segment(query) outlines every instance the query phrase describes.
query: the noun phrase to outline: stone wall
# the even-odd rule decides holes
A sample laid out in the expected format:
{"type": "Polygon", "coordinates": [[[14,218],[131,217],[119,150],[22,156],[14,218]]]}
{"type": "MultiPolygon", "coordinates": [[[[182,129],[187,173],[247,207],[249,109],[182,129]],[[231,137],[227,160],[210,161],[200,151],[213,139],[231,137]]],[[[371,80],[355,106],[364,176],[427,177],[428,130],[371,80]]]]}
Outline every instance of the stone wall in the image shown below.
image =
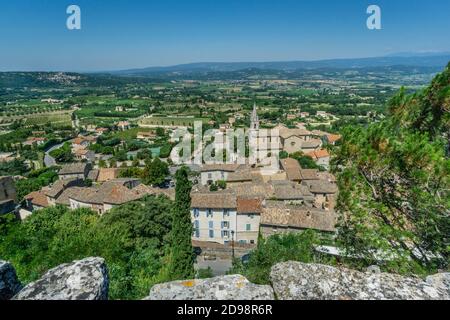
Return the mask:
{"type": "Polygon", "coordinates": [[[87,258],[82,260],[66,264],[61,265],[48,271],[43,277],[36,281],[29,284],[22,288],[15,275],[15,271],[9,263],[0,260],[0,300],[6,300],[11,298],[14,300],[106,300],[108,296],[109,280],[106,265],[102,258],[87,258]]]}
{"type": "MultiPolygon", "coordinates": [[[[317,264],[307,264],[296,262],[284,262],[273,266],[270,276],[271,285],[258,285],[251,283],[242,275],[229,275],[212,278],[169,282],[152,286],[146,300],[270,300],[274,299],[287,300],[379,300],[383,299],[394,300],[450,300],[450,273],[441,273],[422,279],[380,272],[379,267],[371,267],[365,272],[317,264]]],[[[23,287],[18,280],[14,268],[8,262],[0,261],[0,300],[104,300],[108,298],[109,279],[105,261],[101,258],[88,258],[62,265],[50,270],[40,279],[23,287]]]]}

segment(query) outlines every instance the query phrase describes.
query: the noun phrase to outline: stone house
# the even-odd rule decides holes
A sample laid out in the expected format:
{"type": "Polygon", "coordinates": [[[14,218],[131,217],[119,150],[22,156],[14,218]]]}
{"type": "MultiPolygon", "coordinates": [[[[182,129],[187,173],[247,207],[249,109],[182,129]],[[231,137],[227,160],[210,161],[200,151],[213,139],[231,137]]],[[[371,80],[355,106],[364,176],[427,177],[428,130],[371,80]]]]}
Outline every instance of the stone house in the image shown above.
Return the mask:
{"type": "Polygon", "coordinates": [[[47,140],[47,138],[41,137],[30,137],[22,144],[25,145],[31,146],[35,144],[38,146],[44,145],[47,140]]]}
{"type": "Polygon", "coordinates": [[[306,153],[306,155],[312,158],[317,165],[321,166],[327,170],[329,170],[330,166],[330,160],[331,158],[329,152],[325,149],[318,149],[320,150],[316,150],[306,153]]]}
{"type": "Polygon", "coordinates": [[[325,143],[332,145],[336,145],[337,142],[341,139],[341,135],[331,134],[326,134],[323,138],[325,143]]]}
{"type": "Polygon", "coordinates": [[[81,161],[85,160],[86,161],[91,162],[95,161],[95,152],[87,149],[88,148],[80,147],[82,148],[77,148],[72,150],[73,153],[76,160],[81,161]]]}
{"type": "Polygon", "coordinates": [[[298,151],[302,151],[302,147],[304,143],[312,139],[312,135],[310,131],[303,129],[290,129],[286,128],[279,131],[280,137],[280,141],[282,145],[282,150],[290,154],[298,151]]]}
{"type": "Polygon", "coordinates": [[[116,126],[117,126],[118,129],[124,131],[124,130],[128,130],[130,127],[130,123],[127,121],[119,121],[116,126]]]}
{"type": "Polygon", "coordinates": [[[72,141],[72,149],[83,148],[85,148],[89,146],[91,142],[92,141],[90,141],[84,137],[79,136],[79,137],[74,138],[72,141]]]}
{"type": "Polygon", "coordinates": [[[0,214],[11,212],[15,209],[15,204],[17,201],[17,197],[15,185],[13,178],[10,176],[2,176],[0,179],[0,214]]]}
{"type": "Polygon", "coordinates": [[[320,209],[332,211],[335,207],[336,197],[338,192],[338,188],[336,184],[325,180],[310,180],[302,183],[303,186],[306,186],[310,193],[314,194],[314,206],[320,209]]]}
{"type": "Polygon", "coordinates": [[[19,210],[19,216],[20,220],[24,220],[34,212],[34,211],[39,210],[46,208],[50,206],[48,199],[46,195],[47,188],[43,188],[43,189],[38,191],[32,192],[25,196],[23,201],[19,210]]]}
{"type": "Polygon", "coordinates": [[[68,196],[71,209],[88,208],[100,214],[103,214],[116,206],[140,199],[147,194],[140,189],[135,188],[139,185],[139,179],[117,179],[105,183],[99,186],[93,187],[78,188],[73,193],[68,196]]]}
{"type": "Polygon", "coordinates": [[[281,202],[268,200],[262,208],[260,228],[261,234],[265,237],[280,233],[299,232],[310,229],[328,233],[332,233],[336,231],[335,226],[337,221],[336,218],[336,214],[332,211],[325,211],[307,207],[288,204],[281,202]]]}
{"type": "Polygon", "coordinates": [[[245,165],[233,164],[213,164],[209,165],[203,165],[201,169],[200,178],[200,182],[202,186],[210,185],[220,180],[227,180],[229,174],[241,170],[245,169],[245,165]]]}
{"type": "Polygon", "coordinates": [[[69,178],[65,179],[60,179],[58,180],[45,191],[45,193],[47,200],[48,205],[53,206],[57,204],[57,200],[62,194],[65,190],[74,187],[79,187],[83,186],[84,182],[82,179],[74,178],[69,178]]]}
{"type": "Polygon", "coordinates": [[[137,139],[149,141],[151,141],[155,140],[157,136],[154,132],[148,131],[137,132],[137,139]]]}
{"type": "Polygon", "coordinates": [[[71,163],[69,164],[63,165],[61,169],[58,173],[59,179],[73,179],[73,178],[85,180],[88,175],[88,174],[91,169],[91,165],[88,163],[71,163]]]}

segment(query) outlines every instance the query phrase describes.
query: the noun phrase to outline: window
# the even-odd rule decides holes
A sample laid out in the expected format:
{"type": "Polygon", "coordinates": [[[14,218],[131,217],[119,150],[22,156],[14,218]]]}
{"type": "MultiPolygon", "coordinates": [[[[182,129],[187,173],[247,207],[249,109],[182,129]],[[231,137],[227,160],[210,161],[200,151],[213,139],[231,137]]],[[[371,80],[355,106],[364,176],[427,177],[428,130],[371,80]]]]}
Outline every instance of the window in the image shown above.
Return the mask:
{"type": "Polygon", "coordinates": [[[254,214],[250,214],[249,213],[248,218],[253,219],[254,218],[254,214]]]}
{"type": "Polygon", "coordinates": [[[230,225],[229,221],[222,221],[222,229],[229,229],[230,225]]]}
{"type": "Polygon", "coordinates": [[[213,217],[213,213],[212,209],[207,209],[206,212],[206,216],[209,217],[213,217]]]}
{"type": "Polygon", "coordinates": [[[209,229],[213,229],[214,227],[214,222],[213,221],[209,221],[208,223],[209,225],[209,229]]]}
{"type": "Polygon", "coordinates": [[[227,230],[222,230],[222,238],[229,238],[229,231],[227,230]]]}
{"type": "Polygon", "coordinates": [[[194,222],[194,232],[196,238],[197,236],[197,239],[200,235],[199,222],[200,221],[196,220],[194,222]]]}
{"type": "Polygon", "coordinates": [[[208,179],[212,179],[212,173],[208,173],[208,179]]]}
{"type": "Polygon", "coordinates": [[[230,213],[229,209],[224,209],[223,212],[223,216],[225,217],[229,217],[230,213]]]}
{"type": "Polygon", "coordinates": [[[246,224],[246,231],[251,231],[251,224],[246,224]]]}
{"type": "Polygon", "coordinates": [[[209,230],[209,238],[214,238],[214,230],[209,230]]]}
{"type": "Polygon", "coordinates": [[[199,209],[198,208],[195,208],[194,207],[193,212],[195,218],[199,217],[199,209]]]}
{"type": "Polygon", "coordinates": [[[239,240],[239,243],[244,244],[248,243],[247,242],[246,240],[239,240]]]}

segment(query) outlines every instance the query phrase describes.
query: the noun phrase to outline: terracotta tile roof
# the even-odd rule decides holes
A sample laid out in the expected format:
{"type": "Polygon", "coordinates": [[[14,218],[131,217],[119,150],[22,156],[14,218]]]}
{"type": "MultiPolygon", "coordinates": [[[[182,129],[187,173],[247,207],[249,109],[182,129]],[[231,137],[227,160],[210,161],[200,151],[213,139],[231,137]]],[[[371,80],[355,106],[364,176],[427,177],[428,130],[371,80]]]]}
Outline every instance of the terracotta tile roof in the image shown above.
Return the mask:
{"type": "Polygon", "coordinates": [[[341,135],[332,134],[328,134],[326,135],[328,143],[333,143],[341,139],[341,135]]]}
{"type": "Polygon", "coordinates": [[[304,141],[302,143],[302,148],[318,148],[322,145],[322,141],[318,139],[310,139],[312,140],[304,141]]]}
{"type": "Polygon", "coordinates": [[[78,148],[76,149],[75,149],[73,153],[78,156],[82,156],[88,154],[89,152],[89,150],[85,148],[78,148]]]}
{"type": "Polygon", "coordinates": [[[31,201],[32,204],[40,207],[44,207],[44,208],[49,206],[46,194],[44,193],[46,192],[38,191],[34,191],[36,192],[32,192],[25,196],[24,199],[31,201]]]}
{"type": "Polygon", "coordinates": [[[137,191],[139,190],[130,189],[122,184],[118,183],[108,183],[108,182],[98,187],[80,188],[73,191],[75,192],[68,197],[71,199],[85,203],[96,204],[102,204],[106,203],[109,204],[118,205],[137,200],[146,195],[137,191]]]}
{"type": "Polygon", "coordinates": [[[292,158],[287,158],[285,159],[281,159],[280,162],[283,169],[286,173],[288,179],[292,181],[299,181],[301,180],[301,176],[300,172],[301,168],[297,160],[296,160],[292,158]]]}
{"type": "Polygon", "coordinates": [[[120,170],[120,168],[100,168],[99,171],[97,179],[98,182],[104,182],[112,180],[118,178],[120,170]]]}
{"type": "Polygon", "coordinates": [[[308,156],[314,159],[315,160],[322,158],[325,158],[330,156],[330,155],[326,149],[319,149],[321,150],[317,150],[306,153],[306,156],[308,156]]]}
{"type": "Polygon", "coordinates": [[[74,138],[72,141],[73,144],[80,145],[84,142],[87,141],[85,138],[81,137],[76,137],[78,138],[74,138]]]}
{"type": "Polygon", "coordinates": [[[68,179],[60,179],[55,182],[46,193],[46,195],[52,198],[53,198],[59,195],[64,189],[75,186],[81,186],[83,182],[79,179],[74,178],[70,178],[68,179]]]}
{"type": "Polygon", "coordinates": [[[288,139],[289,137],[296,136],[300,137],[304,136],[308,136],[311,135],[311,132],[305,129],[281,129],[279,132],[281,137],[284,139],[288,139]]]}
{"type": "Polygon", "coordinates": [[[262,212],[262,200],[260,199],[255,199],[237,198],[237,213],[240,214],[250,214],[252,213],[257,214],[262,212]]]}
{"type": "Polygon", "coordinates": [[[97,189],[93,187],[85,187],[83,188],[79,188],[72,190],[73,192],[68,196],[70,200],[71,199],[82,202],[87,203],[93,203],[100,204],[103,202],[99,200],[101,199],[96,198],[95,196],[97,192],[97,189]]]}
{"type": "Polygon", "coordinates": [[[280,200],[304,200],[304,199],[312,196],[308,189],[303,187],[299,184],[288,181],[272,181],[274,192],[273,198],[280,200]]]}
{"type": "Polygon", "coordinates": [[[332,174],[329,172],[323,171],[325,172],[318,172],[317,174],[320,180],[324,180],[332,183],[336,183],[337,181],[336,177],[332,174]]]}
{"type": "Polygon", "coordinates": [[[336,214],[332,211],[320,210],[303,206],[288,205],[278,201],[267,201],[261,214],[261,225],[275,226],[304,229],[311,229],[331,232],[335,231],[336,219],[336,214]]]}
{"type": "Polygon", "coordinates": [[[48,139],[41,137],[29,137],[28,136],[27,141],[34,142],[40,142],[45,141],[48,139]]]}
{"type": "Polygon", "coordinates": [[[97,137],[93,136],[87,136],[83,137],[84,139],[90,142],[93,142],[97,140],[97,137]]]}
{"type": "Polygon", "coordinates": [[[243,182],[245,183],[240,183],[233,186],[229,186],[228,189],[233,191],[236,195],[240,197],[257,198],[269,198],[273,196],[274,189],[272,185],[267,183],[263,183],[249,182],[251,183],[243,182]]]}
{"type": "Polygon", "coordinates": [[[92,169],[94,170],[90,170],[88,174],[87,179],[90,179],[92,181],[97,181],[99,174],[99,170],[97,169],[92,169]]]}
{"type": "Polygon", "coordinates": [[[225,208],[232,209],[237,208],[237,204],[236,195],[230,192],[210,192],[206,193],[191,193],[191,207],[193,208],[216,209],[220,209],[225,208]]]}
{"type": "Polygon", "coordinates": [[[55,201],[56,204],[68,206],[70,205],[70,203],[69,199],[75,195],[80,192],[82,192],[83,187],[72,187],[65,189],[55,201]]]}
{"type": "Polygon", "coordinates": [[[144,137],[152,138],[156,137],[156,134],[152,132],[148,131],[150,132],[139,132],[137,133],[137,137],[141,136],[144,137]]]}
{"type": "Polygon", "coordinates": [[[307,180],[319,180],[319,175],[318,177],[319,171],[316,169],[301,169],[300,172],[302,181],[307,180]]]}
{"type": "Polygon", "coordinates": [[[72,164],[68,164],[64,165],[58,173],[59,175],[76,174],[80,174],[85,173],[86,169],[87,169],[88,165],[87,163],[70,163],[72,164]]]}
{"type": "Polygon", "coordinates": [[[138,194],[149,195],[164,195],[171,199],[171,200],[175,200],[175,188],[162,189],[162,188],[151,187],[143,184],[141,184],[134,188],[133,187],[133,191],[140,193],[138,194]]]}
{"type": "Polygon", "coordinates": [[[140,193],[135,190],[127,188],[128,187],[118,184],[106,184],[108,185],[103,185],[97,193],[96,197],[98,197],[103,200],[102,203],[105,203],[118,205],[137,200],[146,195],[141,193],[140,193]]]}
{"type": "Polygon", "coordinates": [[[262,181],[262,177],[260,172],[256,171],[253,171],[249,169],[243,169],[245,170],[240,170],[233,172],[228,173],[227,182],[252,182],[250,181],[258,182],[262,181]]]}
{"type": "Polygon", "coordinates": [[[206,164],[202,166],[201,171],[201,172],[218,171],[234,172],[240,168],[242,166],[239,164],[216,164],[206,165],[206,164]]]}
{"type": "Polygon", "coordinates": [[[309,181],[305,181],[304,184],[308,187],[310,192],[316,194],[332,194],[337,193],[338,189],[336,184],[323,180],[311,180],[309,181]]]}

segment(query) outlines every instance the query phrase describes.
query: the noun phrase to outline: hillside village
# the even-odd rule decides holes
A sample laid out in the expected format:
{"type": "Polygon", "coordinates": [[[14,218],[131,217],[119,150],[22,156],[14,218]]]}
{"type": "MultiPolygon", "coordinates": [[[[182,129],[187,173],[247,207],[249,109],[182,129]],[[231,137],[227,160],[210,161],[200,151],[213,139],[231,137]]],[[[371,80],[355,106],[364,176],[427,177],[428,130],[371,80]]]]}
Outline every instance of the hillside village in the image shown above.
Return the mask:
{"type": "MultiPolygon", "coordinates": [[[[251,164],[221,163],[216,164],[188,165],[192,174],[191,215],[194,231],[192,237],[193,243],[205,248],[221,245],[228,247],[241,246],[249,248],[257,244],[259,235],[268,236],[279,233],[294,232],[311,229],[328,234],[335,232],[336,216],[334,209],[338,192],[335,176],[329,172],[332,148],[339,140],[341,136],[318,130],[309,131],[301,122],[291,129],[280,123],[272,129],[279,133],[270,144],[276,146],[278,169],[270,174],[263,172],[264,163],[251,164]],[[315,163],[315,169],[301,167],[298,157],[309,158],[311,163],[315,163]]],[[[146,143],[153,141],[160,135],[170,137],[175,130],[185,126],[161,125],[151,129],[133,128],[129,121],[119,121],[113,129],[98,127],[86,127],[81,134],[59,145],[60,149],[66,148],[66,152],[71,156],[72,162],[58,164],[57,179],[49,185],[25,195],[22,200],[17,198],[13,182],[21,177],[2,177],[1,191],[2,199],[2,212],[14,210],[19,218],[23,220],[33,214],[39,214],[38,210],[59,205],[73,209],[88,208],[103,216],[114,207],[138,200],[148,195],[162,195],[175,199],[174,179],[172,175],[180,166],[173,165],[170,157],[161,159],[169,169],[164,179],[164,185],[146,185],[138,178],[124,176],[123,171],[130,167],[145,168],[146,160],[137,158],[138,151],[129,151],[119,163],[108,163],[111,156],[105,155],[98,146],[103,140],[104,134],[111,134],[110,129],[119,133],[134,130],[137,140],[146,143]]],[[[249,132],[257,137],[260,125],[256,103],[250,115],[249,132]]],[[[217,132],[233,129],[234,118],[230,116],[229,123],[219,125],[217,132]]],[[[32,136],[27,140],[35,144],[45,143],[45,139],[32,136]]],[[[51,152],[46,155],[52,160],[51,152]]],[[[34,135],[43,135],[37,131],[34,135]]]]}

